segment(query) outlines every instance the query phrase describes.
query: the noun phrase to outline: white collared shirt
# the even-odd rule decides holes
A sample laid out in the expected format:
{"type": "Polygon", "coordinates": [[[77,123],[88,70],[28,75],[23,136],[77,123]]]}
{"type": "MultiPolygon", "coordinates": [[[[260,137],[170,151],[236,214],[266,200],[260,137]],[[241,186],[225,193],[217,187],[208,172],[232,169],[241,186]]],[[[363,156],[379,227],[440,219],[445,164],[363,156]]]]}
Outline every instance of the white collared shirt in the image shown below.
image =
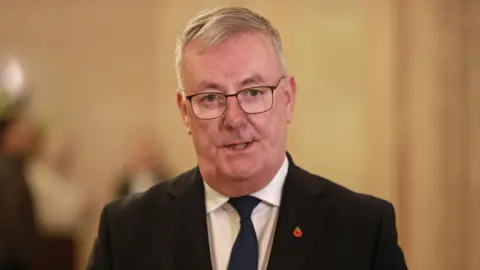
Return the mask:
{"type": "MultiPolygon", "coordinates": [[[[204,180],[208,231],[210,250],[212,265],[214,270],[227,270],[229,259],[234,242],[240,229],[240,217],[234,208],[228,203],[229,197],[223,195],[214,190],[204,180]]],[[[259,270],[266,269],[267,267],[277,220],[280,203],[282,195],[282,191],[288,169],[288,159],[285,157],[283,164],[273,179],[266,187],[250,195],[262,200],[252,212],[252,220],[257,236],[259,248],[259,270]]]]}

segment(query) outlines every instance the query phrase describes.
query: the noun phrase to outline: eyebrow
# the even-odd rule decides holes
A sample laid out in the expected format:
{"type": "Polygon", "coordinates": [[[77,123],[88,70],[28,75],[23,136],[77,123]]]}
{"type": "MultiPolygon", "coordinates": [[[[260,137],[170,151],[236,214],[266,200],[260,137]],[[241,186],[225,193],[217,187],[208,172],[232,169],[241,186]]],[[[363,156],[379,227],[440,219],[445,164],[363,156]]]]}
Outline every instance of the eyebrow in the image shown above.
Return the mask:
{"type": "MultiPolygon", "coordinates": [[[[264,79],[263,78],[260,74],[256,73],[254,73],[254,74],[242,80],[239,86],[241,88],[247,87],[250,85],[259,85],[264,83],[264,79]]],[[[223,87],[217,83],[205,81],[201,81],[197,90],[198,92],[202,92],[206,89],[217,90],[221,90],[225,88],[223,87]]]]}
{"type": "Polygon", "coordinates": [[[209,89],[220,90],[222,88],[219,84],[211,82],[202,81],[199,85],[197,92],[198,91],[204,91],[205,89],[209,89]]]}
{"type": "Polygon", "coordinates": [[[264,83],[264,79],[263,78],[260,74],[256,73],[251,76],[250,76],[245,79],[240,83],[240,87],[244,87],[250,85],[255,84],[259,85],[264,83]]]}

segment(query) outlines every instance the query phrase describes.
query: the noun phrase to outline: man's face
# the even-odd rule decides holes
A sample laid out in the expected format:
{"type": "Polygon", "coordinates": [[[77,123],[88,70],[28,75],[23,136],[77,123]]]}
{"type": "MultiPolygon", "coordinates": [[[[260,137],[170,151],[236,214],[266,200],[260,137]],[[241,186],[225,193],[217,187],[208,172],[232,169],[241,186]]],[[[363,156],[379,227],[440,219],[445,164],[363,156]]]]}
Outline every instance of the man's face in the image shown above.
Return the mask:
{"type": "Polygon", "coordinates": [[[186,95],[207,92],[219,92],[225,94],[234,94],[243,89],[259,86],[274,86],[279,82],[277,89],[273,93],[273,105],[271,110],[257,114],[248,114],[243,111],[235,97],[227,98],[225,111],[221,117],[209,120],[203,120],[196,117],[188,100],[182,98],[182,92],[177,93],[177,102],[187,129],[192,137],[201,171],[217,178],[225,178],[241,180],[276,172],[284,159],[286,146],[287,123],[291,120],[295,98],[295,82],[293,77],[284,77],[274,46],[268,37],[258,32],[240,33],[222,43],[205,49],[197,42],[193,42],[185,47],[182,65],[182,76],[186,95]],[[231,145],[243,144],[237,148],[231,145]],[[248,143],[246,147],[242,148],[244,143],[248,143]]]}

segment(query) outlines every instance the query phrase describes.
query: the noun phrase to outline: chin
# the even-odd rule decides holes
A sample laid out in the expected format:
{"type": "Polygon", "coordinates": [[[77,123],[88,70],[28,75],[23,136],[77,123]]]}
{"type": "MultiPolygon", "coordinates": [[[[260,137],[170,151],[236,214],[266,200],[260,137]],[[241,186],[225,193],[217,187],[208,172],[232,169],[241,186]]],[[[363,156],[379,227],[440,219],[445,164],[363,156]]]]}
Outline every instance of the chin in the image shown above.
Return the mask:
{"type": "Polygon", "coordinates": [[[222,164],[223,166],[222,170],[226,176],[237,179],[246,179],[250,178],[254,175],[260,170],[261,166],[261,164],[253,159],[248,160],[228,161],[227,161],[222,164]]]}

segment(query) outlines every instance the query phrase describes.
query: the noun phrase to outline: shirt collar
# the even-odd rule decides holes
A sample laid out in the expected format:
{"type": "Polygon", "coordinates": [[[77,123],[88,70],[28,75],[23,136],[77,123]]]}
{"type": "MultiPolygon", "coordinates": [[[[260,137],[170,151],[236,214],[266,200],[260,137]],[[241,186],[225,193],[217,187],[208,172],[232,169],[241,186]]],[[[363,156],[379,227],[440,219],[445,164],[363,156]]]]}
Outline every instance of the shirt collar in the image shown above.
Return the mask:
{"type": "Polygon", "coordinates": [[[206,209],[207,214],[219,208],[229,200],[229,197],[226,196],[218,192],[212,188],[204,181],[203,181],[205,189],[206,209]]]}
{"type": "MultiPolygon", "coordinates": [[[[262,189],[258,191],[251,194],[253,196],[265,202],[274,206],[280,206],[281,199],[282,195],[282,191],[286,176],[288,171],[289,163],[286,155],[282,165],[270,183],[262,189]]],[[[212,188],[204,181],[203,181],[205,189],[206,207],[206,212],[209,213],[219,208],[229,200],[230,198],[218,192],[212,188]]]]}

